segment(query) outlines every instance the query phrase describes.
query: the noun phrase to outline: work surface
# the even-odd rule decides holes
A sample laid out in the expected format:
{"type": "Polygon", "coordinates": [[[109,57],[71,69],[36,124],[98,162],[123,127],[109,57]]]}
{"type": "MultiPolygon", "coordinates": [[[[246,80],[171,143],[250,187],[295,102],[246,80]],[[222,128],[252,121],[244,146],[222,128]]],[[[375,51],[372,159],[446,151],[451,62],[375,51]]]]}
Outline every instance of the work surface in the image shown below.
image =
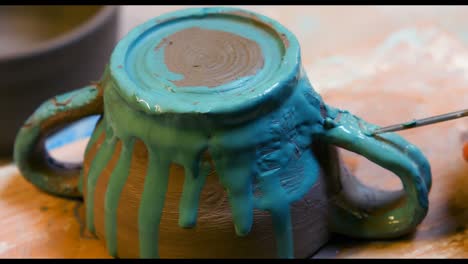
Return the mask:
{"type": "MultiPolygon", "coordinates": [[[[313,7],[282,7],[247,7],[278,20],[296,34],[301,44],[304,66],[314,87],[321,93],[328,104],[350,111],[373,123],[383,126],[424,117],[462,109],[468,107],[468,31],[464,32],[462,27],[466,22],[467,7],[313,7]]],[[[391,241],[359,241],[336,236],[312,257],[317,258],[391,257],[398,258],[468,258],[468,163],[463,161],[461,151],[463,134],[468,133],[468,122],[466,118],[400,132],[399,133],[422,150],[431,163],[433,178],[433,186],[429,196],[429,211],[427,216],[414,234],[391,241]]],[[[64,258],[109,258],[103,244],[83,229],[83,207],[81,202],[53,197],[38,190],[21,177],[15,166],[5,160],[0,168],[0,257],[9,258],[25,257],[64,258]]],[[[359,156],[344,151],[345,160],[353,172],[368,185],[389,189],[401,188],[397,177],[359,156]]],[[[144,7],[132,6],[123,8],[122,33],[151,17],[181,7],[144,7]]],[[[54,156],[66,160],[80,160],[87,140],[81,140],[52,151],[54,156]]]]}

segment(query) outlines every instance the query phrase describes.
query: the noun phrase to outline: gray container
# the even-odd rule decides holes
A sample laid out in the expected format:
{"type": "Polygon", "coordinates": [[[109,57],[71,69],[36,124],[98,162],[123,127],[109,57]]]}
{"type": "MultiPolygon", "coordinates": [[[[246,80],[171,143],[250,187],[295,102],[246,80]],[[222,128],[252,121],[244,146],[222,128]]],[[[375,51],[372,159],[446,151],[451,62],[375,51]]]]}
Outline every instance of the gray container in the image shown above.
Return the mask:
{"type": "Polygon", "coordinates": [[[0,6],[0,13],[0,157],[11,157],[16,134],[20,127],[39,105],[46,100],[62,93],[79,88],[99,79],[106,64],[118,39],[118,22],[119,10],[118,6],[0,6]]]}

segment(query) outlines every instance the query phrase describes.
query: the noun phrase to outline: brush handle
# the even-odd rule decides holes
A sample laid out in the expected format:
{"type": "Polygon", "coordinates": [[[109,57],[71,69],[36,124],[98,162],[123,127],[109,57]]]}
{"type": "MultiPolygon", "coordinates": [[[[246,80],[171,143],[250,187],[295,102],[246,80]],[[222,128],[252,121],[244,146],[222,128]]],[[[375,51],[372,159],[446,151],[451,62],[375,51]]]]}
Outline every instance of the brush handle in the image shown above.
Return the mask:
{"type": "Polygon", "coordinates": [[[393,125],[377,129],[372,132],[372,136],[373,135],[379,134],[387,132],[392,132],[409,129],[413,128],[432,124],[447,121],[464,117],[468,116],[468,109],[464,109],[466,110],[462,110],[445,114],[440,115],[412,121],[407,122],[400,124],[393,125]]]}

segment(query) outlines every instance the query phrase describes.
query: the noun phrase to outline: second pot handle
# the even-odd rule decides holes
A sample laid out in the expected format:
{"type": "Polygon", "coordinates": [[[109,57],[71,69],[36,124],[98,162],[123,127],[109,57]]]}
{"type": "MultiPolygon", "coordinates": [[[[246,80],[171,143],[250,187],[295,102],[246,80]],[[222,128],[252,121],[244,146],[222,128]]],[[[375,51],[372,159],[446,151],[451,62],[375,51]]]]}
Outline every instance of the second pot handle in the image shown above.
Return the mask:
{"type": "Polygon", "coordinates": [[[428,208],[428,194],[431,187],[431,176],[430,165],[419,149],[395,133],[387,133],[376,136],[370,136],[370,130],[378,127],[370,124],[346,111],[339,110],[327,106],[327,116],[325,120],[325,131],[322,136],[323,141],[330,145],[320,154],[328,160],[328,164],[324,164],[325,172],[335,186],[335,194],[332,200],[330,220],[332,231],[354,237],[369,238],[390,238],[400,236],[413,230],[426,216],[428,208]],[[373,162],[394,173],[402,180],[403,190],[397,191],[388,191],[371,188],[361,183],[355,176],[351,175],[342,162],[337,162],[339,158],[337,149],[331,145],[343,148],[361,155],[373,162]]]}
{"type": "Polygon", "coordinates": [[[45,148],[45,140],[47,136],[69,124],[82,118],[103,113],[103,90],[99,83],[66,93],[55,97],[43,103],[28,119],[20,129],[15,140],[14,151],[14,160],[22,175],[29,181],[41,189],[50,193],[60,196],[72,198],[78,198],[82,196],[78,188],[79,178],[81,169],[55,160],[50,156],[45,148]]]}

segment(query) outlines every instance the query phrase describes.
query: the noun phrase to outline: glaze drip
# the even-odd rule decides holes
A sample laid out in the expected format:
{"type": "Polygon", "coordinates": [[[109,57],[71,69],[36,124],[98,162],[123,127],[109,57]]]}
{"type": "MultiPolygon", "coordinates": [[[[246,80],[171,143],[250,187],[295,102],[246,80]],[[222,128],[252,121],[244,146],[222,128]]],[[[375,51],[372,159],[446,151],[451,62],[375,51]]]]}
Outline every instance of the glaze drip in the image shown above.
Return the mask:
{"type": "Polygon", "coordinates": [[[297,178],[285,176],[291,164],[303,157],[307,160],[314,158],[310,155],[305,155],[311,142],[312,134],[320,132],[323,120],[316,108],[311,108],[305,97],[311,91],[307,78],[301,78],[293,94],[278,109],[265,113],[256,120],[239,123],[228,128],[214,121],[219,117],[204,115],[191,115],[175,118],[171,115],[150,116],[130,109],[115,91],[111,88],[105,90],[104,105],[106,113],[99,126],[103,126],[106,131],[106,139],[92,163],[87,181],[87,224],[93,232],[93,197],[95,184],[100,173],[110,159],[116,140],[122,141],[122,148],[116,168],[112,172],[106,192],[105,201],[105,238],[109,253],[113,256],[117,256],[117,217],[116,213],[121,192],[128,176],[134,139],[139,139],[145,144],[149,154],[149,162],[139,209],[138,224],[141,257],[146,258],[158,257],[158,233],[168,182],[170,163],[176,163],[184,167],[185,175],[183,190],[179,205],[179,227],[190,228],[196,225],[200,196],[209,168],[203,161],[203,154],[210,153],[221,184],[226,191],[231,209],[235,232],[240,236],[247,236],[252,229],[254,208],[270,212],[273,221],[279,256],[283,258],[292,258],[294,254],[291,220],[289,205],[301,198],[317,180],[317,174],[309,173],[297,178]],[[178,129],[182,124],[186,124],[186,119],[199,120],[198,124],[206,126],[188,130],[178,129]],[[259,191],[260,195],[254,196],[255,189],[259,191]]]}
{"type": "Polygon", "coordinates": [[[159,257],[158,248],[158,240],[159,226],[161,219],[168,182],[170,161],[165,159],[162,155],[149,148],[149,154],[147,175],[145,179],[144,188],[141,200],[138,217],[138,225],[140,245],[140,258],[155,258],[159,257]]]}
{"type": "Polygon", "coordinates": [[[117,239],[117,211],[119,199],[123,188],[126,182],[129,172],[133,151],[134,141],[133,137],[128,139],[122,139],[123,144],[118,162],[111,175],[109,181],[106,191],[104,204],[105,206],[105,235],[107,243],[107,247],[109,254],[114,256],[117,255],[117,247],[116,243],[117,239]]]}
{"type": "Polygon", "coordinates": [[[95,158],[91,164],[87,178],[86,186],[86,192],[87,190],[86,199],[86,224],[88,228],[91,232],[95,232],[94,217],[94,190],[100,175],[102,171],[106,166],[110,160],[115,150],[116,143],[116,139],[112,135],[112,129],[106,129],[106,136],[105,140],[100,148],[97,153],[95,158]]]}

